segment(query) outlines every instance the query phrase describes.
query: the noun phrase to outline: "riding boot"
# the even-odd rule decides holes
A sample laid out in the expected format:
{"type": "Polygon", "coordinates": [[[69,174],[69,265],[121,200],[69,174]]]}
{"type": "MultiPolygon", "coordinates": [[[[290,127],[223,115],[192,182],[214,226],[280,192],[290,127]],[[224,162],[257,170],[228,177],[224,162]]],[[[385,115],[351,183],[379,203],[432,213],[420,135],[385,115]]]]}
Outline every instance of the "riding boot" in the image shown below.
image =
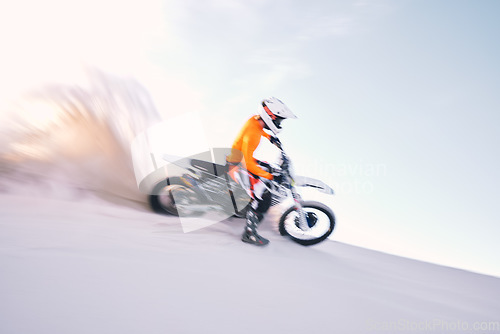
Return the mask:
{"type": "Polygon", "coordinates": [[[268,240],[258,234],[257,229],[258,225],[263,218],[263,214],[256,211],[251,207],[247,212],[247,218],[245,230],[242,236],[242,241],[256,245],[261,246],[267,245],[270,241],[268,240]]]}

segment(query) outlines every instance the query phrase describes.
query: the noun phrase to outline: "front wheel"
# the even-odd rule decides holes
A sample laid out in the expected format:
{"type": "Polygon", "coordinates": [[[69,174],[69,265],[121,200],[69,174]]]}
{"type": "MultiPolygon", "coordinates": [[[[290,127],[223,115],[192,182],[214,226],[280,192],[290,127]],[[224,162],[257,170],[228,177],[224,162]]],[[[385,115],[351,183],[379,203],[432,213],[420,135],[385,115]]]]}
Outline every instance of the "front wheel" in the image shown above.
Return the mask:
{"type": "Polygon", "coordinates": [[[323,241],[333,232],[335,225],[335,219],[333,211],[328,207],[321,203],[313,201],[303,201],[301,204],[306,216],[308,227],[305,231],[299,228],[299,214],[297,209],[293,206],[286,210],[282,215],[279,222],[279,228],[280,234],[284,236],[288,235],[294,241],[305,246],[313,245],[323,241]]]}

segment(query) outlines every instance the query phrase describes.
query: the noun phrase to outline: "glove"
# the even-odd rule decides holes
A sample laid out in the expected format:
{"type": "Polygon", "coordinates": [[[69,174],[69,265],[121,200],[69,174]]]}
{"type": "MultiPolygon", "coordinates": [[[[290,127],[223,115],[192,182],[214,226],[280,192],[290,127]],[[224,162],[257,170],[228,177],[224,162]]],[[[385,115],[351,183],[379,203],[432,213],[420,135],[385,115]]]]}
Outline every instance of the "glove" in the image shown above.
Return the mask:
{"type": "Polygon", "coordinates": [[[270,140],[271,144],[273,144],[279,148],[281,148],[281,143],[278,137],[272,136],[271,135],[270,140]]]}
{"type": "Polygon", "coordinates": [[[282,173],[281,173],[277,171],[272,174],[273,176],[273,181],[279,184],[281,184],[282,183],[284,178],[282,173]]]}

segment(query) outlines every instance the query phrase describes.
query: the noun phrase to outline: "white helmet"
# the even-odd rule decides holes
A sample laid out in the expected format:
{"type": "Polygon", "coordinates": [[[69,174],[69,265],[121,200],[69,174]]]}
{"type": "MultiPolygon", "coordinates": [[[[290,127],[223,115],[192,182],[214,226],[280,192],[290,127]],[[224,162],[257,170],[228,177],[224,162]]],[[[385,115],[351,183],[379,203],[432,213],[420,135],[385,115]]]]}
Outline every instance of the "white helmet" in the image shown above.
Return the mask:
{"type": "Polygon", "coordinates": [[[297,117],[282,101],[274,97],[271,97],[262,101],[262,107],[259,108],[259,115],[266,125],[268,129],[272,131],[276,136],[281,130],[281,124],[282,120],[287,118],[296,119],[297,117]]]}

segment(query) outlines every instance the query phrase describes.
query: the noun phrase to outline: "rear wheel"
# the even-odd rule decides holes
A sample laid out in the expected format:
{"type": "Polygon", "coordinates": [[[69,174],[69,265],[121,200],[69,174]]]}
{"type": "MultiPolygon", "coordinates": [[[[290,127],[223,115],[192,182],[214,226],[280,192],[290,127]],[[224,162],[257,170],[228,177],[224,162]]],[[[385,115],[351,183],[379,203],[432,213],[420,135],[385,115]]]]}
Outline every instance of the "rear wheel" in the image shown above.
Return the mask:
{"type": "MultiPolygon", "coordinates": [[[[167,214],[179,216],[179,213],[177,208],[177,204],[182,205],[194,204],[197,200],[196,195],[179,177],[172,177],[158,183],[153,189],[151,194],[149,197],[149,203],[154,212],[162,214],[167,214]]],[[[192,214],[197,215],[194,211],[192,214]]]]}
{"type": "Polygon", "coordinates": [[[295,207],[291,207],[284,212],[280,219],[279,226],[280,235],[288,236],[294,241],[302,245],[314,245],[326,239],[333,231],[335,227],[335,219],[333,211],[328,207],[322,203],[311,201],[305,201],[301,203],[307,220],[308,228],[304,230],[299,227],[299,212],[295,207]]]}

